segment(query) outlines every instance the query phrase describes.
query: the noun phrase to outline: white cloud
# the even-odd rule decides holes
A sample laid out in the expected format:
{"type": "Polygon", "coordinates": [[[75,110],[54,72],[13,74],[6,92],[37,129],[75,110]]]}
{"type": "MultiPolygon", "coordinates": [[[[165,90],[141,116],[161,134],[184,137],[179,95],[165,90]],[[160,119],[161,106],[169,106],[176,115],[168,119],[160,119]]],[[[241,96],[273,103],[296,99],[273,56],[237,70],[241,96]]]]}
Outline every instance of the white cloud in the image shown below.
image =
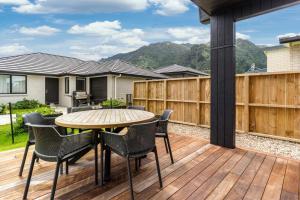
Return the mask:
{"type": "Polygon", "coordinates": [[[153,4],[153,5],[158,9],[154,12],[160,15],[169,16],[183,13],[189,10],[189,6],[191,3],[191,1],[189,0],[149,0],[149,2],[153,4]]]}
{"type": "Polygon", "coordinates": [[[33,27],[35,28],[29,27],[21,27],[19,30],[19,32],[26,35],[35,36],[50,36],[55,34],[61,31],[59,29],[47,26],[40,26],[38,27],[33,27]]]}
{"type": "Polygon", "coordinates": [[[250,36],[248,35],[237,32],[236,34],[236,38],[239,39],[249,40],[250,38],[250,36]]]}
{"type": "Polygon", "coordinates": [[[167,34],[169,34],[171,41],[178,43],[187,43],[196,44],[205,43],[209,42],[210,38],[210,33],[209,29],[200,28],[196,27],[177,27],[173,28],[168,28],[166,31],[167,34]]]}
{"type": "Polygon", "coordinates": [[[84,39],[81,37],[76,41],[69,42],[72,44],[70,48],[72,52],[71,53],[72,55],[85,60],[94,59],[98,60],[101,58],[110,56],[114,54],[127,52],[135,50],[140,47],[149,44],[146,40],[143,39],[145,32],[141,29],[124,29],[119,21],[111,21],[95,22],[85,25],[75,25],[70,28],[67,32],[73,35],[85,35],[84,39]]]}
{"type": "Polygon", "coordinates": [[[101,21],[91,23],[83,26],[77,25],[72,26],[68,31],[68,33],[73,34],[82,34],[88,36],[92,36],[96,37],[100,40],[101,40],[103,44],[119,43],[124,44],[128,46],[140,46],[145,45],[148,43],[142,40],[144,33],[145,32],[141,29],[123,29],[120,22],[117,20],[114,21],[107,21],[99,22],[101,21]]]}
{"type": "Polygon", "coordinates": [[[140,11],[146,9],[149,5],[147,0],[122,0],[118,1],[108,0],[67,0],[63,1],[59,0],[36,0],[30,3],[19,6],[13,8],[16,12],[23,13],[39,14],[42,13],[96,13],[103,12],[108,13],[112,12],[133,11],[140,11]]]}
{"type": "Polygon", "coordinates": [[[11,44],[0,46],[0,55],[1,57],[5,56],[9,56],[22,54],[30,52],[30,50],[26,47],[22,45],[21,45],[18,43],[13,43],[15,44],[11,44]]]}
{"type": "Polygon", "coordinates": [[[117,33],[121,28],[121,24],[119,21],[115,20],[116,21],[107,21],[99,22],[101,21],[94,22],[84,26],[76,25],[72,26],[68,31],[68,33],[75,34],[96,35],[94,36],[106,36],[117,33]]]}
{"type": "Polygon", "coordinates": [[[16,5],[16,6],[20,5],[24,5],[29,4],[29,1],[27,0],[0,0],[0,5],[16,5]]]}
{"type": "Polygon", "coordinates": [[[288,37],[294,37],[298,35],[300,35],[300,33],[287,33],[285,34],[279,35],[277,36],[278,40],[279,38],[288,37]]]}
{"type": "Polygon", "coordinates": [[[14,5],[13,10],[20,13],[38,14],[61,13],[104,13],[119,12],[138,11],[142,11],[153,6],[155,10],[155,13],[160,15],[169,16],[183,13],[189,10],[189,6],[192,5],[191,0],[121,0],[117,1],[111,0],[67,0],[63,1],[59,0],[32,0],[34,1],[24,0],[0,0],[0,5],[2,1],[6,4],[14,5]]]}

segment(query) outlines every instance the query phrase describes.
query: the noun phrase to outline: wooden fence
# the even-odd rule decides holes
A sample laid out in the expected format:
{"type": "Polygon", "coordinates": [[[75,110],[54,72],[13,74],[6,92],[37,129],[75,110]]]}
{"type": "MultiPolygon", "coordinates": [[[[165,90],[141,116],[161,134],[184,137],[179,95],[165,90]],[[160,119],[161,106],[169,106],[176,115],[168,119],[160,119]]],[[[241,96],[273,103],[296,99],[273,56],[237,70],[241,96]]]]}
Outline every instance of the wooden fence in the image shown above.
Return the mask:
{"type": "MultiPolygon", "coordinates": [[[[245,74],[236,76],[236,128],[237,132],[243,132],[255,134],[261,134],[270,136],[300,142],[300,72],[287,72],[285,73],[273,73],[245,74]]],[[[187,124],[209,127],[210,123],[210,77],[197,77],[193,78],[184,78],[161,80],[139,81],[134,83],[134,91],[133,100],[135,105],[143,105],[150,111],[160,115],[165,108],[173,109],[172,121],[187,124]]]]}

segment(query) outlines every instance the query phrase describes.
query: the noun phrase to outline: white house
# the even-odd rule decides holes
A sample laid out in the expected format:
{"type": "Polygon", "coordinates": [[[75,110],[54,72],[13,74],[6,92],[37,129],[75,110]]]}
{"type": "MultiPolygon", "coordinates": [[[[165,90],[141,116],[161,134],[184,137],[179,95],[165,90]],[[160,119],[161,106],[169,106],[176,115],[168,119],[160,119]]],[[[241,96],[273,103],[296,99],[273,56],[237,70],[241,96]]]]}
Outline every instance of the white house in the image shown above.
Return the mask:
{"type": "Polygon", "coordinates": [[[14,103],[25,98],[38,100],[39,102],[48,104],[53,103],[63,106],[72,106],[73,101],[72,96],[73,91],[87,91],[88,94],[91,94],[92,101],[97,103],[106,99],[113,98],[125,98],[127,94],[131,94],[133,89],[133,81],[144,79],[160,79],[166,76],[139,68],[131,64],[118,60],[105,61],[101,62],[89,61],[85,61],[74,58],[43,53],[32,53],[23,55],[0,58],[0,104],[10,102],[14,103]]]}
{"type": "Polygon", "coordinates": [[[267,70],[268,72],[289,71],[299,71],[300,69],[300,35],[296,35],[298,36],[288,37],[283,37],[279,39],[281,45],[266,48],[265,53],[267,57],[267,70]]]}

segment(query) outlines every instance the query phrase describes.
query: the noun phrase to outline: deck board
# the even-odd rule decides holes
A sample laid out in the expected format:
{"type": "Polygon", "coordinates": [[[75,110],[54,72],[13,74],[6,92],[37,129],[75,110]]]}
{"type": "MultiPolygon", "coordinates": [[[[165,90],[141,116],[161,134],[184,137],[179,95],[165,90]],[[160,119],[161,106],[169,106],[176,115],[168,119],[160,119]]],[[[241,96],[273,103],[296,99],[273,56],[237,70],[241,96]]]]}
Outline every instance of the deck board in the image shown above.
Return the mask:
{"type": "MultiPolygon", "coordinates": [[[[163,140],[157,140],[159,158],[163,180],[163,188],[160,190],[156,170],[154,156],[150,154],[147,158],[143,160],[141,168],[137,173],[132,166],[134,189],[136,199],[205,199],[218,200],[225,199],[229,200],[238,199],[298,199],[300,184],[300,165],[298,161],[242,149],[228,149],[208,144],[207,141],[192,137],[171,134],[170,137],[175,164],[171,164],[169,156],[166,152],[163,140]]],[[[112,155],[112,180],[103,187],[94,185],[94,173],[93,152],[90,152],[77,163],[69,168],[69,175],[63,175],[59,177],[56,194],[56,199],[72,199],[76,200],[91,199],[98,200],[105,199],[121,200],[131,198],[128,190],[126,161],[115,154],[112,155]]],[[[1,153],[0,164],[0,199],[21,199],[23,194],[27,174],[32,153],[31,147],[26,163],[23,177],[17,177],[23,149],[1,153]]],[[[35,165],[32,181],[29,192],[29,199],[49,199],[55,164],[41,161],[35,165]]]]}

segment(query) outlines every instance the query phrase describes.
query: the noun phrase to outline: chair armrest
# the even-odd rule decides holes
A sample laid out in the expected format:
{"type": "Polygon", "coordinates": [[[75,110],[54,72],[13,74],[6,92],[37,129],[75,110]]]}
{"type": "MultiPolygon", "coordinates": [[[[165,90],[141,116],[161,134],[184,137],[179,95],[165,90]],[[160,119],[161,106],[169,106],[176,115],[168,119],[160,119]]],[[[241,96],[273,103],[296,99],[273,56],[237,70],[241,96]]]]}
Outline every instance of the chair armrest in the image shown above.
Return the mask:
{"type": "Polygon", "coordinates": [[[157,128],[157,132],[160,133],[167,133],[168,123],[170,121],[166,120],[158,120],[157,128]]]}
{"type": "Polygon", "coordinates": [[[124,135],[120,135],[115,133],[109,132],[104,132],[103,135],[104,140],[105,144],[114,150],[118,153],[122,155],[126,155],[127,151],[127,147],[124,140],[124,135]]]}

